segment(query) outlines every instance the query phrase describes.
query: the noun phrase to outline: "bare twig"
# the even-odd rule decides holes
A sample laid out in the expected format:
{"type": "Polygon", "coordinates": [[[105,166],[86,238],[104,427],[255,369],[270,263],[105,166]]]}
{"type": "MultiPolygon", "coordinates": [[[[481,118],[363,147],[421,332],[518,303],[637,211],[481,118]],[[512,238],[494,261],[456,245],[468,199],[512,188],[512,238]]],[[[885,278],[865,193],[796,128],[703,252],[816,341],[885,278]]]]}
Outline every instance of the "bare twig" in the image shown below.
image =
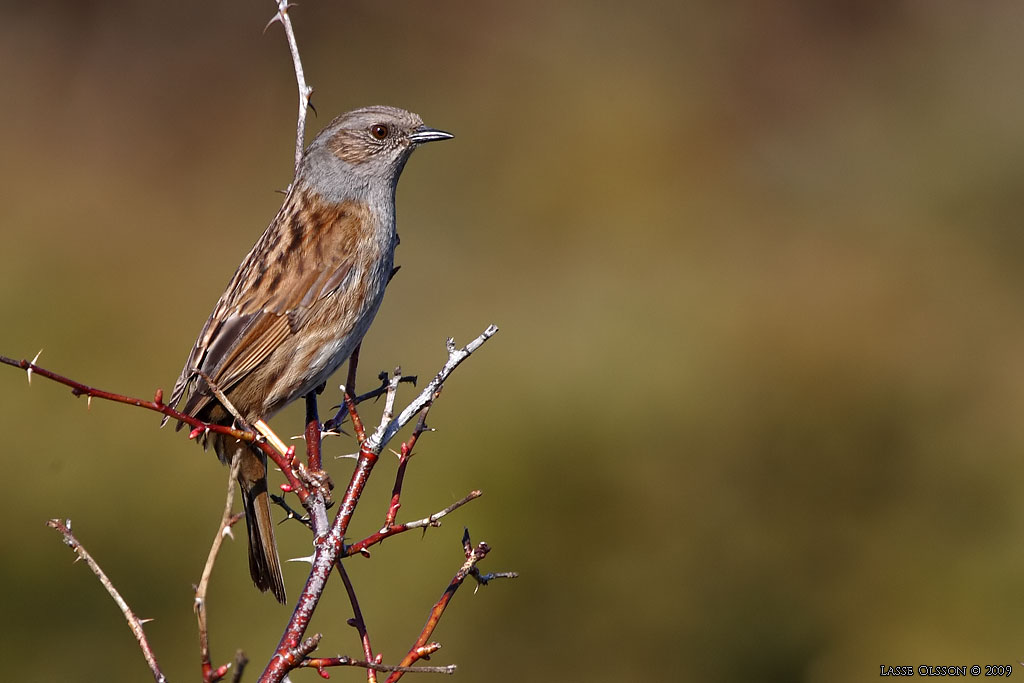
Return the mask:
{"type": "Polygon", "coordinates": [[[72,548],[78,558],[84,560],[119,607],[138,643],[155,679],[159,683],[165,683],[167,679],[161,670],[144,632],[142,622],[134,613],[113,585],[108,577],[72,533],[70,520],[50,519],[46,525],[60,532],[64,537],[65,544],[72,548]]]}
{"type": "Polygon", "coordinates": [[[387,672],[416,673],[454,674],[457,668],[455,665],[431,667],[413,667],[391,666],[373,662],[354,660],[348,657],[341,656],[330,658],[308,658],[299,663],[296,668],[315,668],[321,671],[326,668],[340,666],[362,667],[376,671],[387,672]]]}
{"type": "Polygon", "coordinates": [[[226,396],[216,383],[208,374],[199,368],[195,368],[194,372],[198,374],[206,383],[209,390],[236,422],[240,429],[247,431],[251,431],[251,426],[235,407],[228,397],[226,396]]]}
{"type": "Polygon", "coordinates": [[[283,523],[289,519],[294,519],[308,528],[312,529],[312,522],[309,516],[304,516],[300,514],[290,506],[284,498],[275,494],[270,494],[271,501],[277,505],[286,512],[286,517],[279,523],[283,523]]]}
{"type": "Polygon", "coordinates": [[[439,527],[441,519],[452,512],[482,495],[482,491],[474,490],[470,494],[450,505],[444,509],[425,518],[401,524],[392,524],[369,536],[355,543],[345,546],[344,556],[351,556],[357,554],[365,554],[367,549],[389,537],[417,528],[439,527]]]}
{"type": "Polygon", "coordinates": [[[518,572],[510,571],[505,571],[503,572],[494,572],[486,574],[472,573],[471,574],[478,584],[486,586],[491,580],[500,579],[513,579],[519,576],[518,572]]]}
{"type": "Polygon", "coordinates": [[[197,616],[200,645],[201,667],[204,683],[209,683],[223,678],[231,664],[225,665],[216,670],[213,669],[210,653],[207,623],[206,596],[209,582],[216,559],[223,542],[224,536],[229,532],[230,528],[242,518],[243,513],[232,514],[235,486],[239,468],[241,452],[236,452],[231,463],[224,510],[199,583],[195,589],[194,610],[197,616]]]}
{"type": "Polygon", "coordinates": [[[498,326],[491,324],[481,334],[462,349],[456,349],[453,339],[449,338],[446,345],[449,353],[449,358],[445,365],[412,402],[398,416],[387,424],[382,423],[369,439],[372,443],[371,447],[379,448],[386,444],[421,410],[430,403],[433,397],[440,389],[444,382],[459,365],[498,331],[498,326]]]}
{"type": "Polygon", "coordinates": [[[383,410],[379,429],[392,421],[394,414],[394,406],[397,396],[398,385],[401,381],[401,369],[396,367],[389,382],[387,392],[385,398],[385,405],[383,410]]]}
{"type": "Polygon", "coordinates": [[[289,0],[275,0],[278,10],[267,26],[275,22],[281,23],[285,32],[294,67],[299,96],[295,152],[295,171],[296,176],[303,156],[305,134],[305,123],[307,110],[310,106],[310,99],[313,89],[306,84],[302,63],[295,35],[289,14],[289,0]]]}
{"type": "MultiPolygon", "coordinates": [[[[380,372],[379,379],[381,383],[377,388],[354,397],[353,401],[357,406],[367,400],[379,398],[387,393],[389,386],[389,377],[387,372],[380,372]]],[[[342,401],[335,415],[324,424],[324,435],[336,435],[340,433],[340,427],[348,413],[348,406],[346,402],[342,401]]],[[[409,376],[402,376],[399,381],[416,386],[418,378],[414,375],[409,376]]],[[[347,388],[351,394],[354,390],[353,385],[347,384],[341,387],[343,391],[347,388]]]]}
{"type": "Polygon", "coordinates": [[[399,458],[399,463],[393,488],[391,502],[387,511],[382,531],[386,530],[394,524],[400,505],[400,498],[406,470],[410,459],[413,454],[413,449],[421,434],[428,429],[426,425],[426,420],[430,407],[440,394],[440,389],[431,399],[431,403],[424,407],[409,439],[401,444],[399,458]]]}
{"type": "Polygon", "coordinates": [[[352,422],[352,426],[358,442],[362,444],[366,439],[365,429],[358,412],[351,394],[346,387],[341,387],[344,398],[344,402],[348,410],[352,422]]]}
{"type": "MultiPolygon", "coordinates": [[[[435,643],[428,644],[429,639],[440,620],[450,601],[467,576],[475,569],[475,565],[487,555],[490,549],[486,543],[481,542],[475,547],[471,545],[468,529],[463,534],[463,544],[466,558],[464,563],[457,572],[441,597],[431,610],[426,623],[415,643],[400,663],[400,667],[407,667],[436,650],[440,646],[435,643]]],[[[390,675],[385,683],[393,683],[402,677],[403,672],[397,671],[390,675]]]]}
{"type": "MultiPolygon", "coordinates": [[[[352,583],[343,563],[339,561],[335,566],[342,579],[353,610],[353,617],[348,623],[357,630],[363,648],[363,652],[367,662],[374,662],[380,664],[379,660],[374,657],[365,621],[352,583]]],[[[375,669],[367,667],[367,683],[376,683],[377,679],[375,669]]]]}

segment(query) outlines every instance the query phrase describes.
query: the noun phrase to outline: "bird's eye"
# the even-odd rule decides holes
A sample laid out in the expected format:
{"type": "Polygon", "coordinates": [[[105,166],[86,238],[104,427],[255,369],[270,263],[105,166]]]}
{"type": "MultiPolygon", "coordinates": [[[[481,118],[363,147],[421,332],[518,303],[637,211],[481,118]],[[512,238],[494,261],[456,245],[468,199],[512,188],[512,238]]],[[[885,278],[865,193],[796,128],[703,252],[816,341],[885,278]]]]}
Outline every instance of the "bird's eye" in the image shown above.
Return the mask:
{"type": "Polygon", "coordinates": [[[369,131],[372,137],[378,140],[383,140],[387,138],[389,133],[389,129],[388,126],[381,124],[372,125],[369,131]]]}

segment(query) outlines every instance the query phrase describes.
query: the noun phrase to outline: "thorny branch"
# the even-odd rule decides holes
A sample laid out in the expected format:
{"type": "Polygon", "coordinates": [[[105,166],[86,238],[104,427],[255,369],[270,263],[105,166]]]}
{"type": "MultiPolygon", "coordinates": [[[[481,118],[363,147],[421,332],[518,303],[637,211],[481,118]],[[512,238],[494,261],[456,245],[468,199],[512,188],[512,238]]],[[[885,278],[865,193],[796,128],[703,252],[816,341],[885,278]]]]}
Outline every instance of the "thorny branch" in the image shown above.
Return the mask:
{"type": "Polygon", "coordinates": [[[295,493],[302,502],[309,496],[312,482],[305,467],[294,456],[294,452],[280,452],[275,449],[260,436],[254,432],[206,422],[180,412],[163,402],[163,391],[158,388],[152,401],[98,389],[68,378],[39,366],[35,362],[38,358],[38,354],[33,361],[13,359],[0,355],[0,363],[25,370],[30,381],[35,374],[72,388],[71,392],[75,397],[86,396],[89,405],[94,398],[136,406],[159,413],[170,419],[186,423],[193,428],[189,434],[190,439],[198,438],[208,432],[226,434],[238,440],[250,443],[267,455],[282,471],[288,481],[289,490],[295,493]]]}
{"type": "Polygon", "coordinates": [[[431,403],[424,407],[409,439],[400,445],[399,464],[392,493],[392,500],[385,517],[385,521],[382,530],[386,530],[393,525],[400,506],[400,497],[405,475],[409,460],[413,454],[413,448],[423,432],[428,430],[426,419],[433,402],[441,395],[439,389],[431,399],[431,403]]]}
{"type": "MultiPolygon", "coordinates": [[[[322,593],[327,574],[340,557],[366,552],[367,548],[389,537],[411,529],[438,525],[441,518],[479,496],[480,492],[476,491],[439,512],[422,519],[402,524],[388,524],[377,533],[346,547],[343,540],[356,505],[379,454],[395,434],[435,400],[444,383],[457,366],[498,331],[493,324],[463,348],[459,350],[450,338],[447,343],[448,359],[444,366],[410,404],[395,417],[394,406],[401,375],[396,375],[388,382],[386,399],[382,418],[374,431],[368,435],[360,428],[363,437],[356,467],[329,532],[318,541],[313,559],[313,569],[275,655],[260,680],[281,681],[288,670],[300,665],[308,653],[297,656],[312,639],[303,641],[302,637],[322,593]]],[[[283,456],[252,433],[205,423],[172,409],[162,401],[162,391],[158,390],[152,402],[94,388],[64,377],[26,360],[17,361],[0,355],[0,363],[26,370],[30,379],[35,373],[72,388],[73,395],[99,398],[145,408],[194,426],[190,439],[207,430],[221,432],[254,444],[279,463],[286,455],[289,459],[283,469],[290,482],[298,480],[288,465],[295,466],[294,448],[283,456]]],[[[420,434],[426,430],[425,419],[421,419],[413,436],[404,445],[407,458],[420,434]]],[[[355,424],[363,425],[350,395],[347,400],[355,424]]],[[[228,672],[227,665],[210,672],[210,680],[215,680],[228,672]]],[[[147,660],[152,654],[144,644],[147,660]]],[[[107,581],[105,586],[116,595],[107,581]]],[[[423,655],[422,643],[417,651],[423,655]]]]}
{"type": "Polygon", "coordinates": [[[382,663],[354,660],[344,656],[327,658],[308,658],[299,663],[295,668],[315,668],[323,674],[323,669],[330,667],[343,666],[362,667],[373,671],[390,672],[413,673],[454,674],[457,669],[456,665],[451,665],[431,667],[407,667],[383,665],[382,663]]]}
{"type": "Polygon", "coordinates": [[[389,524],[377,532],[355,543],[345,546],[344,556],[348,557],[357,554],[365,554],[367,549],[392,536],[417,528],[440,527],[440,519],[462,506],[483,495],[480,490],[474,490],[468,495],[444,509],[425,518],[401,524],[389,524]]]}
{"type": "MultiPolygon", "coordinates": [[[[467,577],[480,575],[475,565],[490,553],[490,547],[484,542],[480,542],[474,547],[471,542],[468,527],[463,534],[463,545],[466,559],[439,600],[430,611],[427,621],[415,643],[400,663],[399,667],[408,667],[420,659],[427,657],[441,647],[439,643],[427,643],[455,593],[467,577]]],[[[384,683],[394,683],[402,677],[403,671],[395,671],[384,683]]],[[[517,576],[514,572],[506,572],[504,578],[513,578],[517,576]]]]}
{"type": "MultiPolygon", "coordinates": [[[[448,359],[443,367],[420,393],[398,416],[394,418],[394,406],[399,378],[392,378],[389,386],[382,419],[372,434],[360,440],[360,449],[353,474],[338,507],[338,512],[327,534],[316,541],[311,571],[294,611],[276,650],[261,677],[261,681],[280,681],[302,660],[294,654],[301,643],[323,591],[328,575],[345,550],[344,539],[353,514],[372,470],[382,450],[400,429],[411,421],[423,408],[427,406],[456,367],[498,331],[497,326],[492,325],[463,348],[459,350],[452,339],[447,340],[448,359]]],[[[354,425],[363,423],[348,396],[349,407],[354,425]]]]}
{"type": "Polygon", "coordinates": [[[84,560],[93,572],[121,610],[128,624],[138,643],[155,679],[159,683],[165,683],[167,679],[161,670],[144,632],[143,621],[137,617],[100,567],[71,532],[71,520],[50,519],[46,525],[60,532],[64,537],[64,542],[75,552],[79,559],[84,560]]]}

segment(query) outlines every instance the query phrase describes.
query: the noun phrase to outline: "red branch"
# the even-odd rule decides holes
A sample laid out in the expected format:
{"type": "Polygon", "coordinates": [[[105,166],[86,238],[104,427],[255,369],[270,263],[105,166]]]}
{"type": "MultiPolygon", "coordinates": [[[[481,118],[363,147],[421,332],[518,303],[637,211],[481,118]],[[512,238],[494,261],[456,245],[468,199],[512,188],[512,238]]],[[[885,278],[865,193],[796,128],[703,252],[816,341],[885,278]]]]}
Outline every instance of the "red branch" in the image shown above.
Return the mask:
{"type": "Polygon", "coordinates": [[[344,403],[350,416],[357,440],[361,445],[366,439],[366,435],[364,426],[358,413],[355,408],[356,402],[353,396],[346,387],[344,395],[344,403]]]}
{"type": "MultiPolygon", "coordinates": [[[[343,540],[356,506],[372,470],[378,459],[378,454],[371,450],[367,439],[361,446],[355,470],[339,506],[339,511],[327,535],[317,541],[312,569],[293,613],[272,658],[260,678],[261,682],[282,680],[290,669],[295,667],[303,658],[294,655],[315,611],[330,572],[343,550],[343,540]]],[[[355,421],[357,413],[351,412],[355,421]]]]}
{"type": "Polygon", "coordinates": [[[392,536],[417,528],[440,527],[440,519],[456,509],[481,496],[482,492],[476,489],[468,495],[444,509],[426,518],[401,524],[393,524],[357,542],[345,547],[344,556],[351,556],[357,554],[365,554],[368,548],[392,536]]]}
{"type": "MultiPolygon", "coordinates": [[[[337,562],[335,566],[345,586],[353,611],[353,617],[348,623],[356,629],[359,634],[366,661],[380,664],[382,660],[380,656],[374,657],[368,633],[359,603],[349,576],[342,562],[337,562]]],[[[367,683],[377,683],[376,672],[373,668],[367,668],[367,683]]]]}
{"type": "MultiPolygon", "coordinates": [[[[430,611],[427,621],[415,643],[400,663],[399,667],[409,667],[422,658],[428,657],[439,648],[440,644],[427,642],[435,629],[448,605],[455,593],[465,580],[475,569],[475,565],[487,555],[490,549],[486,543],[480,542],[475,548],[471,545],[468,529],[464,532],[463,541],[466,559],[462,567],[458,570],[439,600],[430,611]]],[[[404,672],[400,670],[393,672],[384,683],[393,683],[401,678],[404,672]]]]}
{"type": "Polygon", "coordinates": [[[228,435],[239,440],[251,443],[267,455],[284,473],[291,491],[295,493],[304,505],[310,494],[310,487],[302,479],[306,478],[302,468],[292,455],[280,453],[254,432],[235,429],[227,426],[209,423],[178,411],[163,402],[163,389],[157,389],[153,400],[149,401],[96,388],[76,381],[41,367],[30,361],[24,360],[16,360],[0,355],[0,363],[26,370],[31,378],[35,374],[72,388],[71,392],[75,397],[85,396],[90,400],[95,398],[139,407],[159,413],[171,419],[185,423],[193,427],[189,435],[189,439],[195,439],[207,432],[213,432],[228,435]]]}

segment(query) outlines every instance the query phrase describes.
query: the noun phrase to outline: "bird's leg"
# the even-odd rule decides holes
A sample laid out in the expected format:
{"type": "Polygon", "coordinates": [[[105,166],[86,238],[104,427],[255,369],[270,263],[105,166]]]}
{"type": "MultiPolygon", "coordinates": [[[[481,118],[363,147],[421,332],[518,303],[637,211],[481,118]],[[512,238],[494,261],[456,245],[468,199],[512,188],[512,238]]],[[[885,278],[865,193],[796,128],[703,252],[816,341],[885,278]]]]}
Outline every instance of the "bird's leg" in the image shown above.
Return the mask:
{"type": "Polygon", "coordinates": [[[305,396],[306,410],[306,418],[305,437],[307,452],[308,468],[313,482],[321,491],[326,503],[330,503],[330,491],[333,487],[333,483],[329,475],[322,467],[322,432],[318,414],[317,395],[322,388],[315,390],[305,396]]]}
{"type": "Polygon", "coordinates": [[[356,389],[356,375],[361,345],[361,343],[356,346],[349,359],[348,364],[348,373],[346,387],[346,392],[350,394],[353,398],[357,396],[356,389]]]}
{"type": "Polygon", "coordinates": [[[308,466],[311,472],[316,472],[322,470],[321,449],[321,427],[318,415],[317,396],[315,389],[305,396],[306,416],[305,437],[308,462],[308,466]]]}

